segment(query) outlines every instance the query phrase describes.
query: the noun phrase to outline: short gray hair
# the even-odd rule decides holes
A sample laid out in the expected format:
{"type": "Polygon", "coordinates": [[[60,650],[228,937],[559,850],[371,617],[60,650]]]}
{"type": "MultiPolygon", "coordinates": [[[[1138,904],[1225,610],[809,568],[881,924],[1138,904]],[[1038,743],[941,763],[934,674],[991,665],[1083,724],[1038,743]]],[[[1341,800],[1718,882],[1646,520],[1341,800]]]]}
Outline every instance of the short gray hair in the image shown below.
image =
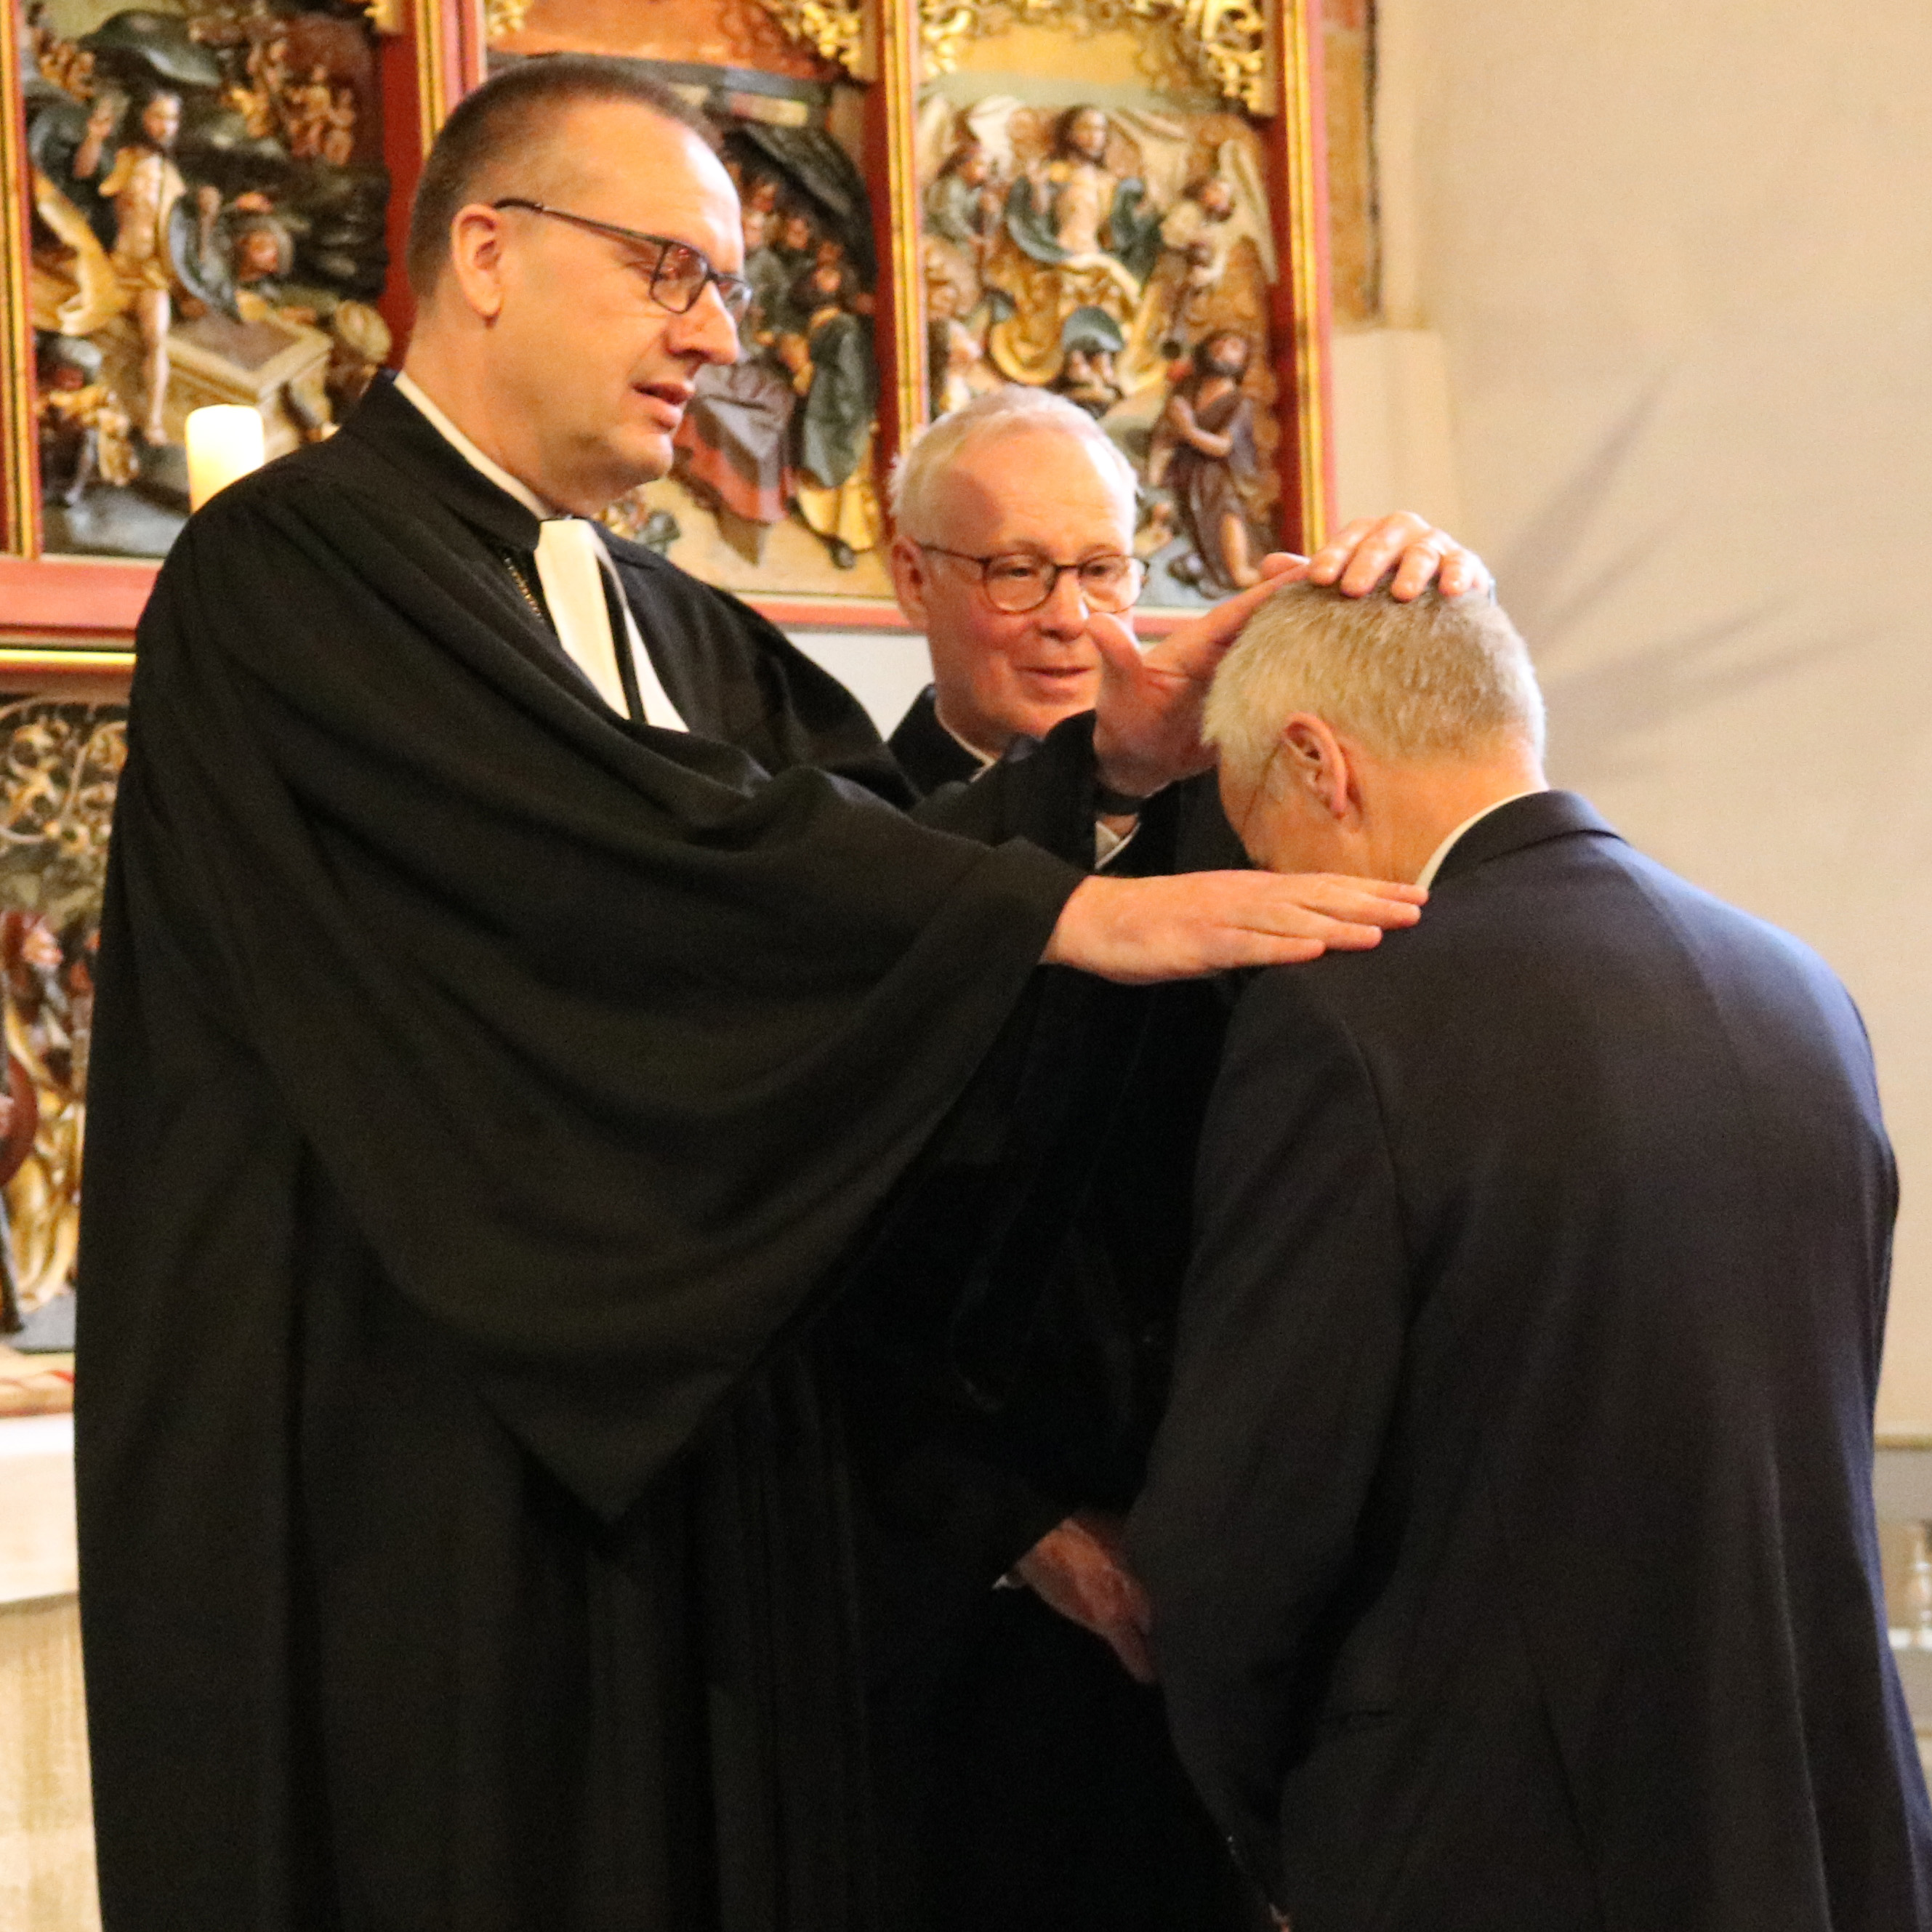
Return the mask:
{"type": "Polygon", "coordinates": [[[1130,506],[1136,499],[1136,479],[1132,464],[1088,412],[1050,391],[1010,384],[976,398],[926,429],[894,466],[890,486],[890,504],[894,521],[903,532],[931,527],[941,475],[972,445],[1004,434],[1058,433],[1078,437],[1094,451],[1103,471],[1117,481],[1130,506]]]}
{"type": "Polygon", "coordinates": [[[1381,757],[1419,760],[1482,755],[1516,746],[1540,756],[1544,741],[1544,707],[1526,644],[1486,590],[1447,599],[1432,587],[1409,603],[1395,602],[1384,585],[1361,599],[1304,582],[1285,587],[1264,603],[1217,672],[1207,704],[1202,734],[1238,780],[1257,782],[1289,716],[1310,712],[1381,757]]]}

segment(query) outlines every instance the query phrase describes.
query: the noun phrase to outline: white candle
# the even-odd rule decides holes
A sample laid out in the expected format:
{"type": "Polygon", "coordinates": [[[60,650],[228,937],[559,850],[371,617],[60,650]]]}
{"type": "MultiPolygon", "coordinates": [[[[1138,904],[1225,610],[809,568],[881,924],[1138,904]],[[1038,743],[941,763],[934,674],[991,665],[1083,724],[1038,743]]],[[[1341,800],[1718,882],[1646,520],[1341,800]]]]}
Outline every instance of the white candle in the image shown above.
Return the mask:
{"type": "Polygon", "coordinates": [[[214,494],[242,476],[262,466],[265,460],[263,423],[257,410],[245,406],[210,406],[192,410],[186,421],[186,448],[191,509],[198,510],[214,494]]]}

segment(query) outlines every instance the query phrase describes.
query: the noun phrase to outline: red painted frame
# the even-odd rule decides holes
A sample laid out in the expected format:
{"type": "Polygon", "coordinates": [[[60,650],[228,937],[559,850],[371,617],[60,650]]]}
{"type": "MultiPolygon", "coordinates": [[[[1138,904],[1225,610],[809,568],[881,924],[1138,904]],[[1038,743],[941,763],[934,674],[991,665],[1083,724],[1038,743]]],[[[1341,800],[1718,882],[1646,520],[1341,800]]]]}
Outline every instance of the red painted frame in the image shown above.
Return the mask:
{"type": "MultiPolygon", "coordinates": [[[[1276,289],[1276,318],[1291,349],[1284,355],[1282,465],[1287,541],[1306,548],[1321,536],[1334,490],[1328,359],[1328,308],[1318,27],[1310,30],[1307,0],[1276,0],[1271,53],[1286,76],[1300,58],[1300,74],[1280,88],[1279,138],[1270,142],[1269,189],[1282,211],[1292,268],[1276,289]]],[[[36,440],[12,418],[24,406],[26,386],[10,377],[0,383],[0,429],[19,450],[12,495],[26,528],[0,531],[0,674],[38,666],[88,680],[124,676],[131,666],[132,635],[160,567],[155,562],[39,554],[36,440]]],[[[387,222],[392,266],[380,308],[394,334],[400,361],[413,316],[404,269],[410,198],[429,140],[454,101],[482,80],[486,56],[482,0],[390,0],[402,10],[401,31],[383,35],[380,51],[386,149],[394,182],[387,222]]],[[[747,600],[784,628],[914,632],[894,607],[874,599],[767,595],[747,600]]],[[[890,398],[908,378],[922,388],[922,373],[898,366],[923,346],[906,328],[880,330],[882,393],[890,398]]],[[[29,222],[19,173],[5,183],[11,242],[24,264],[29,222]]],[[[10,86],[10,158],[25,170],[24,106],[18,86],[10,86]]],[[[1136,625],[1143,636],[1161,636],[1189,619],[1184,610],[1144,612],[1136,625]]],[[[890,146],[885,86],[874,82],[870,106],[877,146],[890,146]]],[[[891,194],[879,197],[881,260],[893,260],[891,194]]],[[[0,26],[16,48],[22,0],[0,0],[0,26]]],[[[0,364],[25,356],[32,337],[19,317],[20,340],[0,341],[0,364]]],[[[889,460],[899,412],[884,409],[889,460]]]]}

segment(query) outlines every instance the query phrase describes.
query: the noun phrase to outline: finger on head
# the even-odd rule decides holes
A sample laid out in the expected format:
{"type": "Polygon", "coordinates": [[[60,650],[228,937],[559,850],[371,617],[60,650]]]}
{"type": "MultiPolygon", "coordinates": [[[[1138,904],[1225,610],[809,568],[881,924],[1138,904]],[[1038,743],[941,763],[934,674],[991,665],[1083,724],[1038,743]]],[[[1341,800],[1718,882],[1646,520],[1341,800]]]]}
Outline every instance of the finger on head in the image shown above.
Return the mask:
{"type": "Polygon", "coordinates": [[[1376,526],[1373,519],[1358,518],[1346,525],[1310,558],[1306,574],[1308,580],[1324,586],[1333,585],[1341,575],[1357,548],[1376,526]]]}
{"type": "Polygon", "coordinates": [[[1409,602],[1420,596],[1435,580],[1448,546],[1438,536],[1432,536],[1405,549],[1390,594],[1398,602],[1409,602]]]}
{"type": "Polygon", "coordinates": [[[1385,525],[1381,534],[1360,546],[1340,580],[1339,588],[1349,597],[1364,597],[1373,592],[1392,568],[1400,563],[1390,592],[1401,601],[1414,596],[1432,576],[1441,553],[1425,538],[1420,542],[1406,542],[1385,525]],[[1418,583],[1412,578],[1412,560],[1426,551],[1422,568],[1426,572],[1418,583]],[[1414,588],[1403,587],[1413,581],[1414,588]]]}

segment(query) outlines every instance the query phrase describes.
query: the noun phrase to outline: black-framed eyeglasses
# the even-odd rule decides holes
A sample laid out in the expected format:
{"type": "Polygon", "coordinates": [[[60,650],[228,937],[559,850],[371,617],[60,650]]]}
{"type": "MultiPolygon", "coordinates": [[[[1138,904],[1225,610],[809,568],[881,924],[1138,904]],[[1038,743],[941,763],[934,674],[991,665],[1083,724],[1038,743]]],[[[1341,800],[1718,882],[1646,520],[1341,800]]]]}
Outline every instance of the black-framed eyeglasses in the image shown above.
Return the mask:
{"type": "Polygon", "coordinates": [[[1133,606],[1144,586],[1148,568],[1142,559],[1122,554],[1102,554],[1072,563],[1058,563],[1030,551],[1016,551],[977,556],[922,542],[920,548],[980,566],[980,581],[994,608],[1010,614],[1022,614],[1040,608],[1052,597],[1063,572],[1076,574],[1082,594],[1090,608],[1107,613],[1121,612],[1133,606]]]}
{"type": "Polygon", "coordinates": [[[536,201],[518,197],[504,197],[490,204],[494,209],[518,208],[539,214],[622,242],[646,254],[650,298],[673,314],[687,314],[701,298],[706,284],[716,284],[724,309],[734,323],[742,320],[753,302],[754,290],[746,279],[718,271],[700,250],[676,239],[650,234],[566,212],[536,201]]]}

